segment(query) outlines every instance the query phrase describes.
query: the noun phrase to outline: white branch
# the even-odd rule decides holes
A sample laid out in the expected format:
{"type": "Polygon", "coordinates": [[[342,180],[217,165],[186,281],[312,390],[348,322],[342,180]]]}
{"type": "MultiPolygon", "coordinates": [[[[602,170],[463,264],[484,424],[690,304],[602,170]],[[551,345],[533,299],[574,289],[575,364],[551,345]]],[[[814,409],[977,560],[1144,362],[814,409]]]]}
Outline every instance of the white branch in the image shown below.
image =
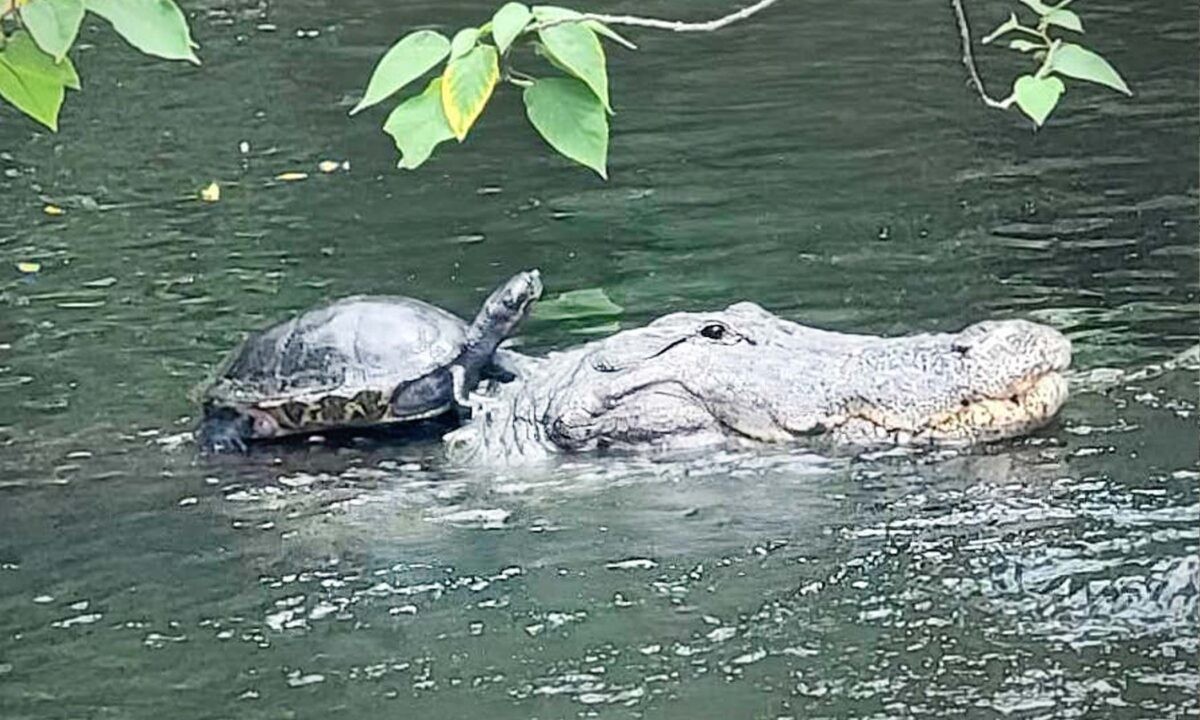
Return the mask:
{"type": "Polygon", "coordinates": [[[954,10],[961,41],[962,51],[962,61],[968,72],[972,82],[984,104],[991,108],[1007,109],[1011,103],[994,99],[986,91],[974,60],[969,26],[961,0],[949,0],[954,10]]]}
{"type": "MultiPolygon", "coordinates": [[[[598,13],[583,13],[567,17],[562,17],[535,24],[530,29],[535,31],[561,24],[575,22],[596,21],[604,24],[640,27],[677,32],[712,32],[750,17],[780,1],[778,0],[759,0],[753,4],[713,20],[698,22],[677,21],[628,15],[613,15],[598,13]]],[[[989,107],[1008,110],[1012,103],[1012,97],[999,101],[987,93],[974,60],[970,30],[962,0],[949,0],[954,12],[961,40],[962,62],[968,72],[971,81],[983,103],[989,107]]]]}
{"type": "Polygon", "coordinates": [[[584,13],[575,16],[558,18],[535,25],[530,29],[537,30],[569,22],[596,21],[609,25],[635,26],[677,32],[712,32],[749,17],[774,4],[780,0],[760,0],[752,5],[716,19],[702,22],[675,21],[626,15],[613,15],[594,13],[584,13]]]}

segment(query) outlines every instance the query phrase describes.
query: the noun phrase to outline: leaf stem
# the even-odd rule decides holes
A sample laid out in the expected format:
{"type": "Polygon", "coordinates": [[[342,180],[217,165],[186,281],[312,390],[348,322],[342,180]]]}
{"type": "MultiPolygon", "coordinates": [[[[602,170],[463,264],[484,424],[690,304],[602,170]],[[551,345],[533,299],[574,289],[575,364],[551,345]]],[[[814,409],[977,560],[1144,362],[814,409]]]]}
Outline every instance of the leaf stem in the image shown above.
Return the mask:
{"type": "Polygon", "coordinates": [[[1042,78],[1049,74],[1052,64],[1055,52],[1061,45],[1061,40],[1057,39],[1050,44],[1048,49],[1041,65],[1035,74],[1035,77],[1042,78]]]}
{"type": "Polygon", "coordinates": [[[1012,30],[1023,32],[1043,40],[1048,44],[1050,41],[1045,32],[1038,29],[1028,27],[1021,25],[1017,25],[1012,28],[1012,30]]]}
{"type": "Polygon", "coordinates": [[[505,73],[505,80],[514,85],[521,87],[528,87],[533,85],[536,80],[536,78],[509,66],[505,73]]]}

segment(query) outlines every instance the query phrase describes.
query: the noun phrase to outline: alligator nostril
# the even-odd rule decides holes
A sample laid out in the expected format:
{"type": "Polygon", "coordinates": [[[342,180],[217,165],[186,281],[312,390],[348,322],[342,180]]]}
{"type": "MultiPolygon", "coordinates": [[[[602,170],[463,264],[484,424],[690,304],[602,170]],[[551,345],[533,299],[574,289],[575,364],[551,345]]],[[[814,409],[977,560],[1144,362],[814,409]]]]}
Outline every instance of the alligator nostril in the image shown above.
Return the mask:
{"type": "Polygon", "coordinates": [[[1013,403],[1018,405],[1020,401],[1018,395],[1014,394],[1008,399],[1013,403]]]}
{"type": "Polygon", "coordinates": [[[969,407],[971,402],[967,399],[962,399],[960,402],[962,407],[969,407]]]}
{"type": "Polygon", "coordinates": [[[591,365],[597,372],[606,373],[615,372],[618,368],[611,362],[605,358],[602,357],[592,358],[591,365]]]}

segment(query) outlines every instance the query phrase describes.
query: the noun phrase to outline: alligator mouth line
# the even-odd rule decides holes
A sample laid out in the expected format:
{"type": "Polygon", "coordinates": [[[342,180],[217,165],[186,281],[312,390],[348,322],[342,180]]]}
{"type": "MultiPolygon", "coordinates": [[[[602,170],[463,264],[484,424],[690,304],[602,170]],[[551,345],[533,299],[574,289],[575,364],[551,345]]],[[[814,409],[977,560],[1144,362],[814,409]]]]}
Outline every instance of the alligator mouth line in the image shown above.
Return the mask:
{"type": "Polygon", "coordinates": [[[1003,397],[988,397],[964,401],[960,408],[932,417],[926,426],[925,432],[933,439],[985,439],[991,437],[1005,437],[1045,425],[1057,412],[1067,397],[1067,382],[1059,371],[1050,371],[1018,381],[1003,397]]]}
{"type": "Polygon", "coordinates": [[[870,441],[887,440],[898,443],[917,441],[946,443],[983,441],[1006,438],[1047,425],[1067,398],[1067,381],[1059,370],[1050,370],[1021,379],[999,396],[964,398],[958,407],[936,413],[917,423],[907,422],[888,411],[869,407],[857,409],[847,417],[839,432],[848,438],[870,441]]]}

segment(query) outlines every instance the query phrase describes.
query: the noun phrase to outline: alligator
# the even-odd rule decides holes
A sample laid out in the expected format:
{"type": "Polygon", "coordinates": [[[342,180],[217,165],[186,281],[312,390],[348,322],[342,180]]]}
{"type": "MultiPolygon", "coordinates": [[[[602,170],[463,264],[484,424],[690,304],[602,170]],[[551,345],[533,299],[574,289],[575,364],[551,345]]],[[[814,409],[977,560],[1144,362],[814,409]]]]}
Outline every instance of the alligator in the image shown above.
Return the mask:
{"type": "Polygon", "coordinates": [[[475,394],[475,412],[466,424],[445,436],[451,458],[489,462],[520,462],[572,451],[698,448],[721,443],[776,443],[814,436],[838,444],[969,444],[1020,436],[1048,423],[1068,396],[1064,374],[1071,360],[1071,343],[1055,329],[1025,320],[985,320],[952,334],[922,334],[891,338],[840,333],[808,327],[783,319],[752,303],[742,302],[718,312],[669,314],[641,327],[540,358],[509,352],[505,363],[515,369],[516,379],[475,394]]]}

